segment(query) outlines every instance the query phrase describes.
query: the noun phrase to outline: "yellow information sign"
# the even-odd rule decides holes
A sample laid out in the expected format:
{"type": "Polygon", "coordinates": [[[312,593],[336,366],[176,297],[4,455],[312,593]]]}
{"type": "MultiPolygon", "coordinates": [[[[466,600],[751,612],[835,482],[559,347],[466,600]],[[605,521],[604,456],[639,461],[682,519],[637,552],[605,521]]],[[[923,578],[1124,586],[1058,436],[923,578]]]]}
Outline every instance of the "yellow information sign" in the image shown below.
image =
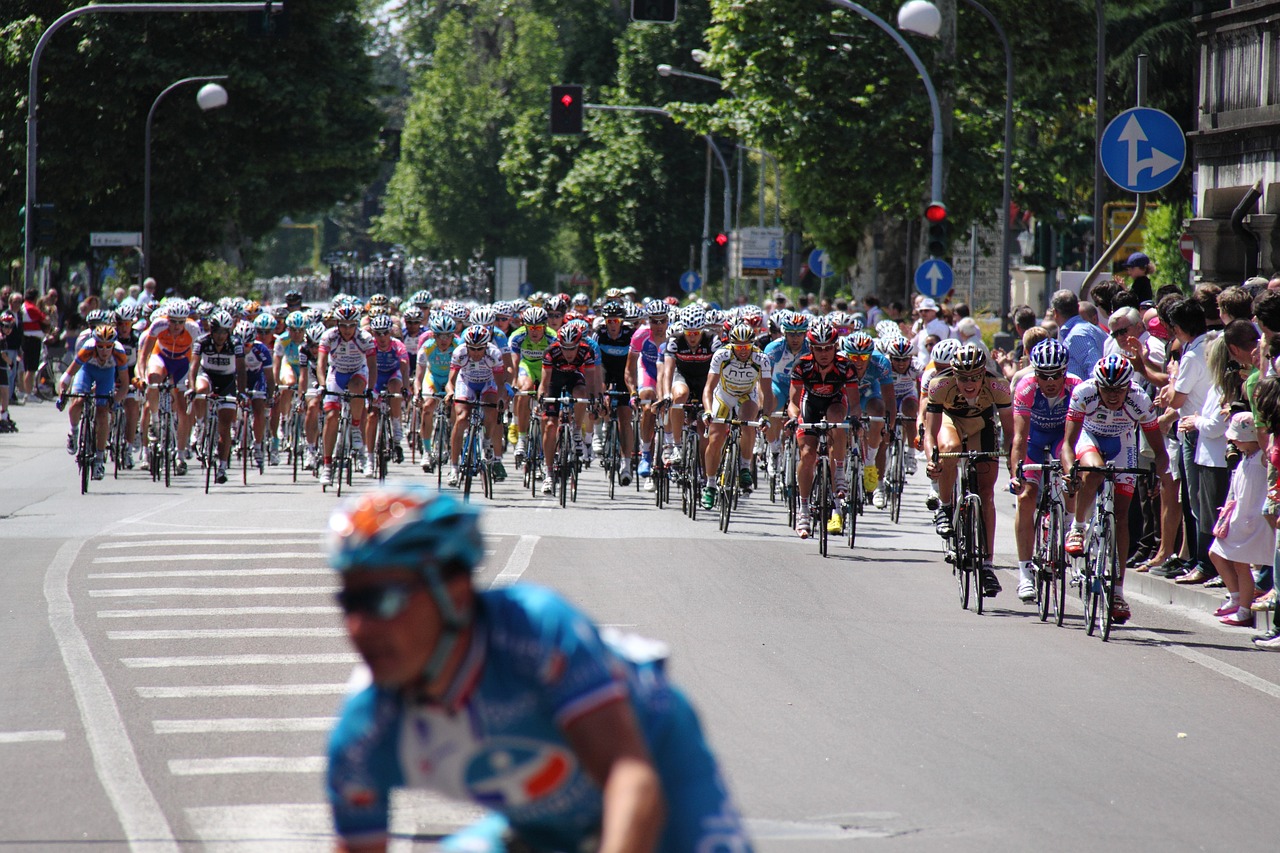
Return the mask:
{"type": "MultiPolygon", "coordinates": [[[[1137,206],[1132,202],[1109,202],[1104,205],[1104,242],[1108,247],[1131,220],[1137,206]]],[[[1146,225],[1144,221],[1133,231],[1108,259],[1109,263],[1123,262],[1134,252],[1145,251],[1145,231],[1146,225]]],[[[1158,204],[1147,204],[1147,214],[1158,207],[1158,204]]]]}

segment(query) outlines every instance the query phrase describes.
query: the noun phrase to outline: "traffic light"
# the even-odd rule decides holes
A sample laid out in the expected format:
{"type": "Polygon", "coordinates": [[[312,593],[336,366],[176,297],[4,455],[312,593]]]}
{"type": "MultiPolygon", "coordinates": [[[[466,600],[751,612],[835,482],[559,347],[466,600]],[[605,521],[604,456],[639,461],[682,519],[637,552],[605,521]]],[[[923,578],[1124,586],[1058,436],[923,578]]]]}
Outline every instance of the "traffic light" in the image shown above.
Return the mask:
{"type": "Polygon", "coordinates": [[[942,203],[936,201],[929,204],[925,212],[925,217],[928,223],[927,242],[927,249],[930,256],[936,258],[946,258],[950,253],[949,225],[947,221],[947,209],[942,203]]]}
{"type": "Polygon", "coordinates": [[[728,234],[724,232],[717,232],[710,237],[708,241],[709,249],[709,265],[712,267],[719,267],[724,265],[727,261],[729,238],[728,234]]]}
{"type": "Polygon", "coordinates": [[[550,119],[550,127],[552,135],[577,135],[583,133],[583,87],[579,85],[552,85],[551,90],[550,119]]]}
{"type": "Polygon", "coordinates": [[[56,237],[55,204],[35,204],[34,211],[35,226],[34,241],[35,246],[46,247],[52,245],[56,237]]]}
{"type": "Polygon", "coordinates": [[[677,18],[678,0],[631,0],[631,21],[646,22],[675,23],[677,18]]]}

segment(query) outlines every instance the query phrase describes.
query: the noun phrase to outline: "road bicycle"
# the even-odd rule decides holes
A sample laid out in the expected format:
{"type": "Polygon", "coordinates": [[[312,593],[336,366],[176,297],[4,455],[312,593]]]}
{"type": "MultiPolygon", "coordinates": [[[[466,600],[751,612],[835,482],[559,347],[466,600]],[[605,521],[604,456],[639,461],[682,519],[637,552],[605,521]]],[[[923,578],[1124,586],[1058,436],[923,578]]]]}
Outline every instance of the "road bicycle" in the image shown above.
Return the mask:
{"type": "Polygon", "coordinates": [[[42,341],[40,355],[33,378],[32,392],[39,399],[47,402],[58,397],[58,381],[69,365],[73,357],[69,347],[60,345],[50,346],[48,339],[42,341]]]}
{"type": "Polygon", "coordinates": [[[737,508],[738,501],[742,488],[740,482],[741,458],[741,431],[744,426],[754,426],[763,431],[768,421],[763,417],[757,421],[745,421],[740,419],[712,417],[706,420],[710,424],[727,424],[729,428],[721,454],[715,478],[716,505],[720,508],[719,529],[727,534],[732,512],[737,508]]]}
{"type": "Polygon", "coordinates": [[[266,392],[254,389],[246,395],[249,399],[241,402],[238,407],[236,424],[232,434],[238,445],[238,452],[242,465],[242,484],[247,486],[247,474],[252,454],[253,464],[257,469],[260,476],[265,474],[265,457],[257,452],[252,428],[253,422],[252,399],[265,399],[266,392]]]}
{"type": "MultiPolygon", "coordinates": [[[[333,483],[337,496],[341,497],[344,478],[347,486],[351,487],[354,467],[354,451],[351,405],[351,399],[367,399],[371,396],[367,391],[357,394],[347,391],[340,392],[324,391],[325,396],[338,398],[341,402],[338,414],[337,432],[332,460],[333,483]]],[[[322,483],[322,491],[327,491],[328,487],[322,483]]]]}
{"type": "Polygon", "coordinates": [[[902,499],[906,482],[905,465],[906,453],[912,452],[906,445],[900,424],[895,423],[892,433],[886,457],[886,470],[883,474],[890,519],[893,524],[899,524],[902,499]]]}
{"type": "Polygon", "coordinates": [[[565,507],[569,500],[576,502],[579,476],[581,472],[582,460],[574,433],[575,403],[591,403],[588,399],[571,397],[566,395],[558,398],[544,398],[542,406],[557,405],[555,446],[552,455],[552,469],[549,473],[553,479],[554,489],[561,507],[565,507]]]}
{"type": "Polygon", "coordinates": [[[56,406],[59,411],[63,411],[69,400],[78,400],[82,402],[80,413],[76,444],[74,450],[80,481],[81,494],[87,493],[96,460],[96,403],[99,395],[92,393],[80,393],[64,392],[59,394],[56,406]]]}
{"type": "Polygon", "coordinates": [[[1120,475],[1152,476],[1152,469],[1143,467],[1117,467],[1109,463],[1102,466],[1084,466],[1077,463],[1072,468],[1071,479],[1075,481],[1079,473],[1098,473],[1104,478],[1095,499],[1094,511],[1085,536],[1086,547],[1081,570],[1073,581],[1079,590],[1084,611],[1086,634],[1091,636],[1097,631],[1104,642],[1108,640],[1113,626],[1113,610],[1121,556],[1118,552],[1114,506],[1115,478],[1120,475]]]}
{"type": "Polygon", "coordinates": [[[377,414],[377,423],[372,451],[373,472],[379,483],[384,483],[387,476],[389,465],[394,455],[394,441],[391,422],[389,393],[384,389],[375,396],[370,405],[371,413],[377,414]]]}
{"type": "Polygon", "coordinates": [[[498,402],[465,401],[469,408],[467,424],[465,429],[460,462],[460,487],[462,488],[464,500],[469,502],[474,478],[478,476],[481,481],[482,492],[486,498],[493,498],[493,460],[488,450],[488,436],[483,409],[497,409],[502,407],[498,402]]]}
{"type": "Polygon", "coordinates": [[[1061,626],[1064,618],[1067,578],[1065,549],[1066,520],[1063,499],[1060,460],[1051,460],[1043,464],[1020,463],[1017,475],[1019,480],[1025,480],[1025,472],[1041,472],[1041,480],[1034,517],[1032,562],[1036,573],[1035,579],[1038,613],[1042,622],[1047,620],[1052,612],[1056,626],[1061,626]]]}
{"type": "Polygon", "coordinates": [[[128,439],[126,435],[127,417],[123,402],[113,402],[109,424],[107,450],[113,464],[113,479],[118,479],[120,469],[133,467],[127,456],[128,448],[128,439]]]}
{"type": "Polygon", "coordinates": [[[945,558],[952,566],[953,573],[956,577],[962,609],[969,609],[971,595],[975,602],[975,610],[980,616],[984,610],[984,598],[980,581],[982,568],[990,558],[981,506],[978,468],[979,464],[1003,458],[1003,454],[987,451],[969,451],[962,436],[962,450],[958,452],[940,453],[934,447],[934,461],[951,458],[958,459],[957,474],[952,498],[953,514],[952,521],[953,535],[947,542],[945,558]]]}
{"type": "Polygon", "coordinates": [[[776,488],[787,505],[787,527],[793,530],[796,525],[799,493],[797,476],[798,468],[798,447],[794,429],[787,427],[782,430],[781,448],[777,465],[777,475],[770,480],[777,482],[776,488]]]}
{"type": "MultiPolygon", "coordinates": [[[[543,467],[544,463],[542,451],[543,427],[541,418],[535,412],[530,415],[529,431],[526,437],[524,453],[515,455],[515,464],[521,470],[523,487],[529,489],[533,497],[538,497],[538,484],[544,477],[543,467]]],[[[514,396],[537,397],[537,390],[515,391],[514,396]]]]}
{"type": "Polygon", "coordinates": [[[204,417],[193,428],[196,435],[196,454],[205,469],[205,493],[209,494],[212,481],[221,458],[218,447],[218,413],[222,403],[233,398],[217,395],[211,392],[193,394],[188,397],[188,413],[192,408],[194,402],[202,400],[206,402],[204,417]]]}
{"type": "Polygon", "coordinates": [[[797,423],[795,429],[817,436],[816,458],[810,494],[809,511],[811,526],[819,541],[819,550],[822,557],[827,557],[829,533],[827,523],[835,505],[834,478],[830,456],[830,446],[829,433],[839,430],[849,431],[852,425],[846,423],[832,423],[824,420],[812,423],[797,423]]]}
{"type": "Polygon", "coordinates": [[[159,383],[150,383],[148,387],[157,389],[158,393],[157,411],[151,421],[147,450],[148,468],[154,483],[163,478],[165,486],[169,488],[177,459],[177,433],[176,416],[173,410],[173,383],[167,378],[159,383]]]}
{"type": "Polygon", "coordinates": [[[614,499],[620,468],[624,458],[617,410],[622,400],[630,398],[630,392],[609,390],[606,394],[609,401],[609,417],[606,423],[601,458],[601,465],[607,476],[610,500],[614,499]]]}
{"type": "Polygon", "coordinates": [[[681,488],[682,510],[692,521],[696,519],[705,478],[701,462],[701,437],[697,426],[700,420],[703,409],[701,402],[687,402],[681,405],[685,415],[683,434],[680,439],[680,462],[677,468],[677,477],[681,488]]]}
{"type": "Polygon", "coordinates": [[[443,486],[444,469],[448,463],[451,443],[451,423],[450,414],[452,410],[451,400],[447,400],[443,391],[438,391],[432,395],[439,401],[434,408],[429,445],[424,448],[422,469],[424,473],[437,473],[437,488],[443,486]]]}

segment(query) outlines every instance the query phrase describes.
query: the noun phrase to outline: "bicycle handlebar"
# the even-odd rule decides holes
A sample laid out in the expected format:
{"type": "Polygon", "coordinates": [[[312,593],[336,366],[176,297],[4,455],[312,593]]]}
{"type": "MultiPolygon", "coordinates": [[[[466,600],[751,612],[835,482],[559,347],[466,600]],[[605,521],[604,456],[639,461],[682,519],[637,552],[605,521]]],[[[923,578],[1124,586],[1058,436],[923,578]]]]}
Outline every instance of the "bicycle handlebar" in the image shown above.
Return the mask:
{"type": "Polygon", "coordinates": [[[851,425],[847,423],[833,423],[825,421],[811,423],[797,423],[795,427],[808,431],[819,432],[823,432],[835,430],[843,430],[847,431],[851,429],[851,425]]]}
{"type": "Polygon", "coordinates": [[[762,416],[758,421],[748,421],[730,418],[717,418],[713,417],[709,419],[709,423],[718,424],[723,424],[733,426],[750,426],[764,429],[767,425],[767,417],[762,416]]]}
{"type": "Polygon", "coordinates": [[[1146,467],[1141,468],[1135,467],[1116,467],[1110,464],[1099,466],[1083,466],[1077,461],[1072,468],[1072,475],[1078,472],[1095,473],[1100,473],[1106,476],[1111,476],[1128,474],[1143,475],[1154,475],[1154,469],[1146,467]]]}

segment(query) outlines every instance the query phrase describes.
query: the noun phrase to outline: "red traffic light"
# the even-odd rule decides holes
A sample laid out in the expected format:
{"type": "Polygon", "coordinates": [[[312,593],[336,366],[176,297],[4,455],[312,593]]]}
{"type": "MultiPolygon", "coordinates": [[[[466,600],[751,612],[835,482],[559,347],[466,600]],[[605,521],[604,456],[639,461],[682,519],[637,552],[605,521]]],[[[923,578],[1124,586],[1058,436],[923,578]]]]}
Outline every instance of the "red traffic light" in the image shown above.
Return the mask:
{"type": "Polygon", "coordinates": [[[723,247],[727,244],[729,240],[728,236],[725,233],[721,232],[716,234],[714,238],[714,242],[719,246],[723,247]]]}
{"type": "Polygon", "coordinates": [[[571,108],[574,102],[574,98],[571,94],[565,93],[560,97],[560,103],[566,108],[571,108]]]}
{"type": "Polygon", "coordinates": [[[945,221],[947,217],[947,210],[944,204],[940,202],[932,202],[927,207],[925,211],[925,219],[931,223],[940,223],[945,221]]]}

